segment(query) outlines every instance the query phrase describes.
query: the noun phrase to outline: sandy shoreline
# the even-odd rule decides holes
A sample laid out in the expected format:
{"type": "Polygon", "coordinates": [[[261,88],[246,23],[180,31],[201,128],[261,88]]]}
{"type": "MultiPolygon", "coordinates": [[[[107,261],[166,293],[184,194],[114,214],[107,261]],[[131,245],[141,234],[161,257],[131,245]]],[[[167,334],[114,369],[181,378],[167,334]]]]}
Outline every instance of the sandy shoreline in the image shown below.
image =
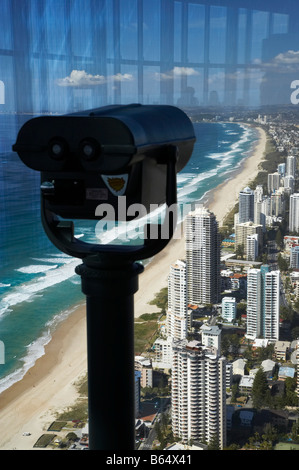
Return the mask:
{"type": "MultiPolygon", "coordinates": [[[[52,421],[54,412],[64,409],[75,401],[77,395],[74,383],[86,373],[86,340],[85,307],[81,306],[62,323],[45,349],[45,353],[27,373],[25,377],[0,395],[0,425],[2,430],[0,441],[0,450],[29,450],[52,421]],[[23,436],[23,432],[30,432],[31,436],[23,436]]],[[[258,173],[259,164],[263,159],[267,137],[263,130],[259,128],[260,138],[252,154],[241,165],[230,180],[220,185],[208,194],[206,206],[214,212],[220,225],[225,215],[236,203],[239,191],[245,187],[258,173]]],[[[146,268],[139,278],[139,289],[135,296],[135,316],[155,311],[156,307],[147,304],[161,288],[167,286],[167,280],[170,264],[178,259],[185,257],[185,245],[184,238],[173,239],[169,244],[146,268]]]]}

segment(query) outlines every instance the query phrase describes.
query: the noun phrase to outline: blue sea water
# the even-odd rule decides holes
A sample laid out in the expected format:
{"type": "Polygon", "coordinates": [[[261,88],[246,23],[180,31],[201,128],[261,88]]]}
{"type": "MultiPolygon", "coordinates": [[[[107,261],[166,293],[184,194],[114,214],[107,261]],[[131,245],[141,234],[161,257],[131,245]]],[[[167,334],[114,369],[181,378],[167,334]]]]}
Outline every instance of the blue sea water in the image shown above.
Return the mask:
{"type": "MultiPolygon", "coordinates": [[[[0,340],[5,346],[5,364],[0,363],[0,392],[22,378],[25,373],[44,352],[44,347],[49,341],[57,325],[69,315],[77,305],[85,303],[85,298],[81,292],[81,281],[74,270],[81,260],[74,259],[58,251],[45,236],[40,220],[39,183],[39,175],[25,167],[11,150],[19,129],[31,116],[0,115],[0,340]]],[[[191,159],[178,177],[178,200],[181,205],[188,205],[200,200],[209,191],[230,177],[232,173],[248,155],[258,138],[257,132],[252,128],[234,123],[194,123],[197,140],[191,159]]],[[[96,239],[94,227],[85,222],[77,228],[79,235],[88,240],[96,239]]]]}

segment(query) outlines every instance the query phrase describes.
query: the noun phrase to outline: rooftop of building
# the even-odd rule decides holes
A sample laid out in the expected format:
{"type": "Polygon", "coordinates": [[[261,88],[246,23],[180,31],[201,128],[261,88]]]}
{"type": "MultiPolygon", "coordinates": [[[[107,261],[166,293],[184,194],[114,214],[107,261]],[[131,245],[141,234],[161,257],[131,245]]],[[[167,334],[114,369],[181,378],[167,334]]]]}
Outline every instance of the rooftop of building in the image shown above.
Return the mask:
{"type": "Polygon", "coordinates": [[[252,387],[254,380],[254,376],[247,375],[243,375],[240,380],[239,384],[240,388],[241,386],[246,387],[252,387]]]}
{"type": "Polygon", "coordinates": [[[279,374],[278,372],[279,377],[289,377],[293,378],[295,375],[295,369],[291,367],[289,367],[283,366],[279,368],[279,374]]]}
{"type": "Polygon", "coordinates": [[[217,326],[212,326],[204,324],[200,328],[202,332],[217,336],[221,334],[221,329],[217,326]]]}
{"type": "Polygon", "coordinates": [[[260,224],[256,224],[252,221],[249,221],[245,222],[236,224],[237,227],[262,227],[260,228],[264,227],[260,224]]]}
{"type": "Polygon", "coordinates": [[[202,345],[199,341],[193,340],[194,341],[190,341],[186,344],[186,348],[188,349],[197,350],[202,350],[203,346],[202,345]]]}
{"type": "Polygon", "coordinates": [[[201,205],[197,205],[194,211],[190,211],[188,214],[188,216],[195,216],[200,215],[209,216],[214,216],[213,212],[211,212],[208,208],[203,205],[199,204],[201,205]]]}
{"type": "Polygon", "coordinates": [[[177,261],[171,264],[171,266],[175,268],[179,268],[181,269],[186,267],[186,261],[181,259],[177,259],[179,260],[175,260],[177,261]]]}
{"type": "Polygon", "coordinates": [[[248,186],[246,187],[242,190],[241,190],[239,194],[252,194],[253,192],[248,186]]]}

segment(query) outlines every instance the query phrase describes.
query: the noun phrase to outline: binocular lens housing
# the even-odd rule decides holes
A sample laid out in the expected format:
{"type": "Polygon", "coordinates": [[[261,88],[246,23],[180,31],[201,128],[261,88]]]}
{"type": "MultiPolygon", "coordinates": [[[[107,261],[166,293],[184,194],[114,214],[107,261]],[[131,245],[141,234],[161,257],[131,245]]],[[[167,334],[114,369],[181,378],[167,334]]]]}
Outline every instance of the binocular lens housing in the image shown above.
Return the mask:
{"type": "Polygon", "coordinates": [[[57,138],[55,139],[51,139],[48,145],[49,153],[50,157],[53,159],[58,161],[63,159],[66,155],[68,151],[68,146],[66,142],[62,139],[57,138]]]}
{"type": "Polygon", "coordinates": [[[152,204],[162,204],[166,201],[165,194],[167,183],[167,165],[170,153],[168,148],[175,147],[177,156],[176,167],[177,172],[183,168],[191,157],[195,140],[193,125],[185,113],[174,106],[144,105],[133,104],[126,106],[112,106],[60,116],[42,116],[27,121],[19,132],[14,148],[25,165],[41,173],[42,197],[48,210],[64,218],[96,219],[95,211],[99,204],[111,204],[117,213],[119,196],[126,196],[127,205],[140,203],[148,210],[152,204]]]}
{"type": "Polygon", "coordinates": [[[93,160],[99,156],[101,152],[101,147],[99,143],[96,140],[92,139],[84,139],[79,145],[79,152],[84,160],[89,161],[93,160]]]}

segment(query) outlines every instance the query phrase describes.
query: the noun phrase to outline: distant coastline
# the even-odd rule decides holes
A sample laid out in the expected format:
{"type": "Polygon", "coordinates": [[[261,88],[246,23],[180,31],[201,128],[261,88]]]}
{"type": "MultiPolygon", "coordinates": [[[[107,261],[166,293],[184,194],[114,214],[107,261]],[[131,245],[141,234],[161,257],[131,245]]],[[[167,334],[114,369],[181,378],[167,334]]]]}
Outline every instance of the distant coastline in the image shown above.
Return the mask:
{"type": "MultiPolygon", "coordinates": [[[[240,161],[239,166],[233,171],[229,175],[226,181],[209,191],[205,198],[204,203],[209,208],[214,211],[220,226],[222,225],[227,214],[238,202],[238,192],[255,179],[260,170],[260,163],[266,159],[266,148],[267,134],[260,126],[253,126],[259,133],[259,140],[253,144],[249,155],[240,161]],[[221,194],[226,197],[229,206],[226,207],[225,214],[219,209],[220,195],[221,194]],[[229,186],[233,179],[235,183],[235,188],[234,192],[235,196],[235,201],[230,196],[228,199],[226,190],[229,186]]],[[[238,123],[244,126],[253,127],[252,125],[245,123],[238,123]]],[[[225,208],[223,204],[223,209],[225,208]]]]}

